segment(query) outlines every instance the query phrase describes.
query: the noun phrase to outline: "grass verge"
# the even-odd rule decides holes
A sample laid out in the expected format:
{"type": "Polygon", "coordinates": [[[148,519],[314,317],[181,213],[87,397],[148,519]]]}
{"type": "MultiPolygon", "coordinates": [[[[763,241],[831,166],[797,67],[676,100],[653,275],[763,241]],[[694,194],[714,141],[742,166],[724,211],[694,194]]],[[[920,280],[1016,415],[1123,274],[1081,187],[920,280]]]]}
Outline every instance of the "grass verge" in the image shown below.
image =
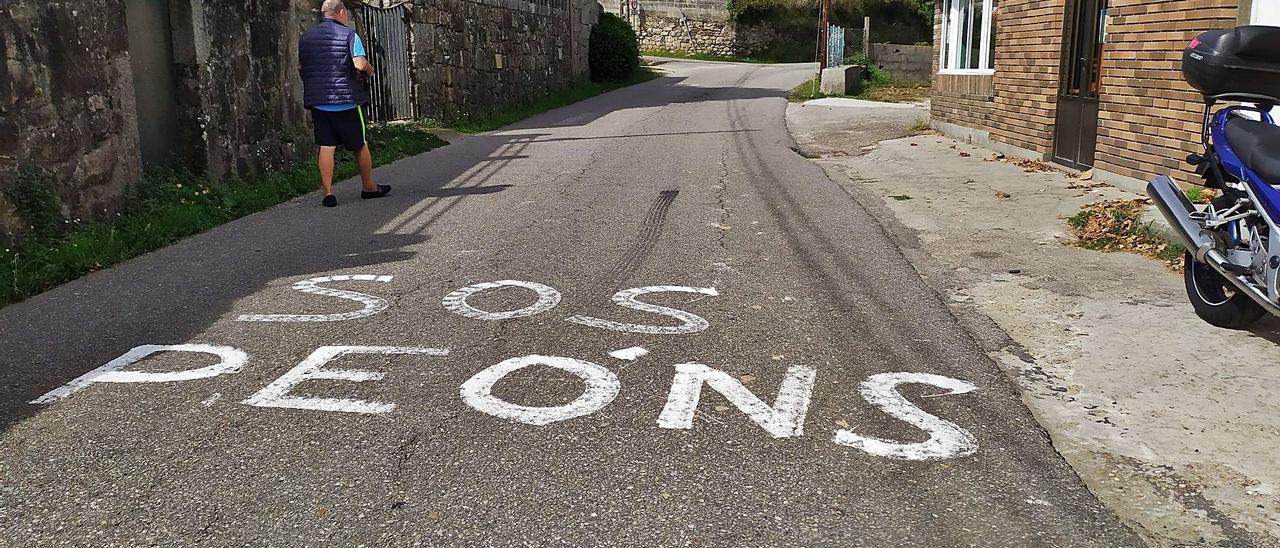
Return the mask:
{"type": "Polygon", "coordinates": [[[671,50],[654,49],[642,51],[642,55],[648,56],[690,60],[746,63],[765,64],[775,63],[779,61],[767,57],[745,56],[726,56],[713,54],[699,53],[694,53],[671,50]]]}
{"type": "MultiPolygon", "coordinates": [[[[0,251],[0,307],[19,301],[61,284],[244,216],[318,189],[318,171],[313,161],[301,161],[291,170],[267,175],[251,181],[227,180],[214,183],[205,181],[203,177],[177,171],[151,173],[132,189],[124,202],[131,205],[112,219],[87,222],[61,220],[57,224],[38,226],[16,246],[0,251]]],[[[418,124],[394,124],[372,128],[368,139],[377,166],[448,144],[418,124]]],[[[354,176],[357,169],[348,152],[340,156],[335,175],[336,181],[354,176]]]]}
{"type": "Polygon", "coordinates": [[[930,89],[929,84],[910,82],[900,82],[892,80],[888,73],[878,67],[870,66],[867,80],[863,80],[861,92],[853,96],[839,95],[830,95],[822,93],[820,87],[820,77],[816,77],[801,84],[790,92],[788,97],[791,102],[800,102],[829,97],[845,97],[871,101],[900,103],[921,101],[929,97],[930,89]]]}
{"type": "Polygon", "coordinates": [[[442,124],[443,127],[465,134],[475,134],[494,130],[544,112],[569,105],[611,91],[652,80],[665,74],[655,68],[642,66],[627,80],[619,82],[597,82],[586,80],[576,82],[561,90],[533,100],[518,107],[489,115],[442,124]]]}
{"type": "Polygon", "coordinates": [[[791,90],[788,95],[789,102],[803,102],[816,99],[830,97],[820,91],[820,77],[815,77],[799,85],[791,90]]]}
{"type": "Polygon", "coordinates": [[[1145,199],[1128,200],[1108,200],[1087,205],[1079,212],[1068,219],[1068,224],[1078,239],[1075,245],[1088,249],[1102,251],[1122,251],[1135,253],[1158,259],[1174,271],[1180,271],[1185,248],[1180,244],[1169,242],[1153,232],[1149,224],[1142,221],[1150,202],[1145,199]]]}

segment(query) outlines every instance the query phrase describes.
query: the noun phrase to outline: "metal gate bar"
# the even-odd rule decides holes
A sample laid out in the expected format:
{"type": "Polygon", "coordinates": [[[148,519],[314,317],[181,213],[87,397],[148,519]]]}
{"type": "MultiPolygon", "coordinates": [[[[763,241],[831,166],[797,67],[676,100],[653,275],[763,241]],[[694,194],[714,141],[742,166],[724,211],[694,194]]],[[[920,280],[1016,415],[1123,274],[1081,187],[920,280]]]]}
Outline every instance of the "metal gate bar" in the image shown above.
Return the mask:
{"type": "Polygon", "coordinates": [[[840,66],[844,64],[845,50],[845,28],[840,26],[830,25],[828,29],[827,50],[827,66],[832,67],[840,66]]]}
{"type": "Polygon", "coordinates": [[[408,26],[406,22],[407,12],[403,4],[388,8],[379,8],[366,4],[360,9],[367,27],[366,47],[374,73],[370,83],[371,100],[370,115],[373,121],[382,122],[415,118],[411,92],[408,26]]]}

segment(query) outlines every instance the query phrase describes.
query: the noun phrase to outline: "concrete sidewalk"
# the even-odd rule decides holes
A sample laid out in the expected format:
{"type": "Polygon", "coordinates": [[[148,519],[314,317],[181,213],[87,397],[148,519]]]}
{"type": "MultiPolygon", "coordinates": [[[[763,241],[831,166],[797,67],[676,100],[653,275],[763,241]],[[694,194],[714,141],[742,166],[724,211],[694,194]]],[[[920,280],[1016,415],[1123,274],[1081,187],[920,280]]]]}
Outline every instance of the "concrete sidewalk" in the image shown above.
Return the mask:
{"type": "Polygon", "coordinates": [[[1096,495],[1153,545],[1280,546],[1280,400],[1273,393],[1280,380],[1280,322],[1269,318],[1251,332],[1221,330],[1198,320],[1186,299],[1181,277],[1154,260],[1130,254],[1096,252],[1074,247],[1065,221],[1085,204],[1105,199],[1139,197],[1115,188],[1067,189],[1072,180],[1057,171],[1029,173],[1010,163],[984,161],[992,152],[933,135],[875,141],[900,135],[928,113],[897,108],[824,108],[809,104],[790,107],[787,120],[800,150],[821,155],[817,161],[881,222],[922,276],[947,301],[985,349],[1019,382],[1026,402],[1059,450],[1096,495]]]}

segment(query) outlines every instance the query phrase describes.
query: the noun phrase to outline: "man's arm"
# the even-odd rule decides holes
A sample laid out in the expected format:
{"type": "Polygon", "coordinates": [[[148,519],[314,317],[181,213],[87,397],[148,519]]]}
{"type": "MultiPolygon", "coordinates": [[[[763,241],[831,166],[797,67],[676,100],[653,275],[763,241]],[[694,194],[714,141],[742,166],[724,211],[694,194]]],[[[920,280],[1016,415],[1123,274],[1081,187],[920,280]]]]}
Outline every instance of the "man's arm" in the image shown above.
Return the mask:
{"type": "Polygon", "coordinates": [[[353,57],[354,67],[359,71],[367,74],[372,75],[373,71],[372,66],[368,62],[365,56],[353,57]]]}
{"type": "Polygon", "coordinates": [[[353,35],[352,54],[354,67],[359,71],[369,75],[373,75],[373,69],[366,57],[367,53],[363,43],[358,35],[353,35]]]}

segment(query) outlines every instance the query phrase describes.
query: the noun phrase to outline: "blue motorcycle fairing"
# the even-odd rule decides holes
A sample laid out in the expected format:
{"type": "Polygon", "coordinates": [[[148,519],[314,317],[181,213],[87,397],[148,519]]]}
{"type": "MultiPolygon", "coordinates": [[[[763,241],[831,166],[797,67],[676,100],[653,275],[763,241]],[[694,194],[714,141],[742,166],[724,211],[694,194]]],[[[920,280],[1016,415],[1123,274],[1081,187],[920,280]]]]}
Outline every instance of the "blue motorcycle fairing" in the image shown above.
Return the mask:
{"type": "Polygon", "coordinates": [[[1227,171],[1245,183],[1259,199],[1260,205],[1272,221],[1280,222],[1280,191],[1248,169],[1230,146],[1226,138],[1226,125],[1233,113],[1242,111],[1259,114],[1262,120],[1270,125],[1278,125],[1269,112],[1255,107],[1243,106],[1230,106],[1215,113],[1211,131],[1213,148],[1227,171]]]}

